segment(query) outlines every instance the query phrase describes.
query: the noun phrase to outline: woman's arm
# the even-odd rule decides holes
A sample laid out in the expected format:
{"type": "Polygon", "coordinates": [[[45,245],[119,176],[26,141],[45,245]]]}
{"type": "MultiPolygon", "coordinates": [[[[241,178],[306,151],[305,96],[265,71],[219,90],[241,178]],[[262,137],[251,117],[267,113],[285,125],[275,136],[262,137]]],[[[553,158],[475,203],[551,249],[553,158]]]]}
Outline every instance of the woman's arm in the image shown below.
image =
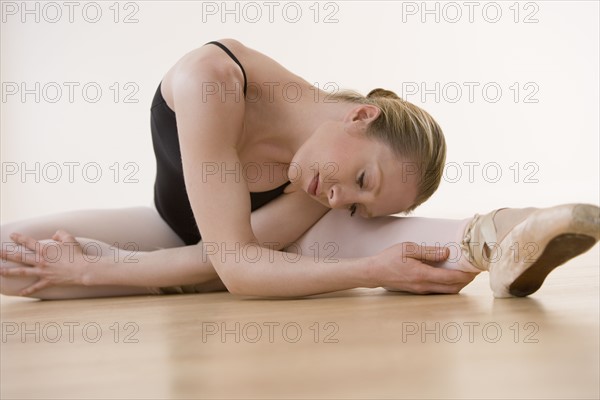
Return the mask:
{"type": "MultiPolygon", "coordinates": [[[[84,268],[83,285],[117,285],[161,287],[204,283],[219,278],[210,260],[209,254],[214,251],[214,246],[206,245],[201,241],[198,245],[164,249],[150,252],[143,252],[130,255],[124,252],[113,252],[120,256],[116,261],[113,253],[94,263],[89,264],[84,268]]],[[[251,214],[252,227],[264,248],[279,250],[297,239],[325,214],[328,209],[320,204],[311,200],[301,192],[282,195],[251,214]]]]}
{"type": "MultiPolygon", "coordinates": [[[[29,295],[48,286],[67,284],[92,286],[109,285],[148,287],[176,286],[205,283],[219,278],[205,252],[211,250],[210,246],[206,249],[202,246],[204,256],[198,258],[196,246],[179,247],[147,252],[140,252],[115,248],[88,238],[75,238],[65,231],[55,234],[55,240],[39,241],[26,235],[20,234],[13,240],[22,246],[23,251],[11,246],[4,246],[2,257],[23,265],[0,268],[0,275],[16,277],[22,276],[39,278],[39,280],[26,288],[20,294],[29,295]],[[62,241],[61,259],[52,256],[52,260],[44,265],[34,261],[44,259],[44,246],[51,247],[54,255],[62,241]],[[81,246],[74,247],[76,240],[84,247],[96,252],[100,250],[101,257],[91,254],[84,255],[81,246]]],[[[302,193],[297,192],[282,195],[252,213],[251,218],[252,227],[263,246],[274,249],[279,249],[296,240],[316,222],[329,209],[312,200],[302,193]]]]}

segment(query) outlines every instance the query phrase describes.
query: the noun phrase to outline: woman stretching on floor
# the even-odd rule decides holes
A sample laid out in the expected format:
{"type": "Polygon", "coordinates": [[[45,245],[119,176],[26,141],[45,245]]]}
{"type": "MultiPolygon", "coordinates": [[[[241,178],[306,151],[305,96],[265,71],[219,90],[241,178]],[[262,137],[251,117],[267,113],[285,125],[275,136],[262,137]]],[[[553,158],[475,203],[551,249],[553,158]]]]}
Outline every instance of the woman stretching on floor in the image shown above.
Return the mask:
{"type": "Polygon", "coordinates": [[[372,90],[366,97],[350,91],[330,95],[317,89],[270,58],[230,38],[209,43],[185,55],[167,72],[158,88],[151,107],[152,137],[157,163],[154,202],[157,210],[143,207],[117,210],[81,210],[2,225],[1,294],[53,299],[168,293],[193,293],[226,289],[235,294],[283,297],[303,296],[360,287],[380,287],[416,293],[457,293],[481,271],[488,270],[495,297],[525,296],[535,292],[552,269],[592,247],[599,239],[599,208],[593,205],[569,204],[543,209],[503,209],[461,220],[394,217],[390,214],[412,211],[436,191],[443,173],[446,149],[441,129],[429,114],[385,89],[372,90]],[[302,95],[292,103],[281,88],[292,83],[302,95]]]}

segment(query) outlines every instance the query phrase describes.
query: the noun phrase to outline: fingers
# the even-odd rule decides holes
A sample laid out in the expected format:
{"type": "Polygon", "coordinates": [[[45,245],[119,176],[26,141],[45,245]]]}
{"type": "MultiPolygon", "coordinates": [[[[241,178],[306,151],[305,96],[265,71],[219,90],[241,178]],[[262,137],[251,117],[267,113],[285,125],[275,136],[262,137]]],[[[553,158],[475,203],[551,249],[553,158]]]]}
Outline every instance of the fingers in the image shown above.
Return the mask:
{"type": "Polygon", "coordinates": [[[21,295],[19,296],[28,296],[36,292],[49,286],[49,281],[42,279],[40,279],[35,283],[26,288],[22,289],[19,294],[21,295]]]}
{"type": "Polygon", "coordinates": [[[442,293],[449,293],[456,294],[475,278],[477,274],[454,270],[445,269],[433,267],[415,260],[414,263],[416,278],[411,282],[410,289],[411,292],[419,294],[442,293]]]}
{"type": "Polygon", "coordinates": [[[50,281],[45,278],[41,277],[43,271],[37,268],[27,267],[13,267],[9,268],[5,267],[0,267],[0,276],[7,277],[34,277],[41,278],[31,285],[21,290],[19,293],[20,296],[28,296],[40,290],[50,286],[50,281]]]}
{"type": "Polygon", "coordinates": [[[30,250],[35,251],[40,249],[41,245],[38,241],[26,235],[15,232],[10,234],[10,239],[26,248],[30,250]]]}
{"type": "Polygon", "coordinates": [[[29,265],[46,266],[47,264],[44,258],[44,244],[22,234],[11,234],[11,239],[17,244],[11,247],[2,245],[4,246],[0,250],[0,259],[5,262],[9,260],[15,262],[29,265]]]}
{"type": "Polygon", "coordinates": [[[39,265],[41,260],[39,259],[41,258],[36,252],[29,253],[22,248],[24,247],[19,247],[15,249],[10,251],[2,249],[0,251],[0,259],[5,262],[7,261],[11,261],[22,264],[39,265]],[[33,254],[33,261],[30,256],[28,260],[27,256],[33,254]]]}
{"type": "Polygon", "coordinates": [[[0,258],[4,261],[12,261],[20,263],[24,262],[22,260],[21,253],[20,251],[17,253],[12,252],[8,252],[4,250],[0,250],[0,258]]]}
{"type": "Polygon", "coordinates": [[[402,245],[403,253],[403,257],[412,258],[421,260],[432,261],[442,261],[448,258],[450,251],[447,247],[437,246],[422,246],[412,242],[403,242],[402,245]]]}
{"type": "Polygon", "coordinates": [[[59,230],[54,233],[51,240],[47,240],[39,241],[23,234],[15,232],[10,234],[11,240],[22,247],[15,251],[9,252],[5,251],[4,246],[0,250],[0,254],[3,260],[9,260],[26,264],[42,266],[47,266],[46,258],[49,250],[60,251],[56,247],[66,243],[78,243],[74,236],[63,230],[59,230]],[[35,258],[33,261],[28,258],[27,250],[31,251],[35,258]]]}
{"type": "Polygon", "coordinates": [[[466,284],[470,283],[475,278],[477,274],[457,270],[453,270],[433,267],[423,263],[420,263],[420,269],[422,281],[447,285],[466,284]]]}
{"type": "Polygon", "coordinates": [[[58,230],[52,237],[52,239],[57,241],[64,242],[75,242],[76,240],[74,236],[73,236],[69,233],[63,230],[58,230]]]}
{"type": "Polygon", "coordinates": [[[23,277],[39,277],[42,271],[37,268],[33,267],[0,267],[0,276],[23,277]]]}

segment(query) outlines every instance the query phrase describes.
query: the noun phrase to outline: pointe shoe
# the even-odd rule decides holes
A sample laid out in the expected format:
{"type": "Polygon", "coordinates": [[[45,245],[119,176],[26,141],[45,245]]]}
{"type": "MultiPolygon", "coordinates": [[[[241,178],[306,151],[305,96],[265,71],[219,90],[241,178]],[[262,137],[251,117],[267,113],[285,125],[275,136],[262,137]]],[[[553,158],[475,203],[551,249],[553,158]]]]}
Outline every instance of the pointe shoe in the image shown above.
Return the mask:
{"type": "Polygon", "coordinates": [[[476,214],[466,229],[461,246],[463,253],[471,264],[482,271],[487,270],[490,274],[490,285],[495,298],[528,296],[538,290],[546,277],[553,269],[590,249],[600,239],[600,207],[588,204],[566,204],[533,211],[523,220],[512,228],[498,244],[497,231],[493,218],[501,208],[483,216],[476,214]]]}

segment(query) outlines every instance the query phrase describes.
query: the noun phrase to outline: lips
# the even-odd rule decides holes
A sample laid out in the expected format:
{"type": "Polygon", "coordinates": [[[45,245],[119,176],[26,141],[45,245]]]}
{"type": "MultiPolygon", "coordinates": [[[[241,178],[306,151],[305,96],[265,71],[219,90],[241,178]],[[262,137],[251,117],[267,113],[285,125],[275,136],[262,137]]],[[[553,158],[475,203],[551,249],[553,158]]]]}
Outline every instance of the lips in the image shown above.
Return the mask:
{"type": "Polygon", "coordinates": [[[312,180],[309,185],[307,191],[310,195],[315,196],[316,196],[318,188],[319,180],[318,182],[319,174],[317,174],[312,180]]]}

